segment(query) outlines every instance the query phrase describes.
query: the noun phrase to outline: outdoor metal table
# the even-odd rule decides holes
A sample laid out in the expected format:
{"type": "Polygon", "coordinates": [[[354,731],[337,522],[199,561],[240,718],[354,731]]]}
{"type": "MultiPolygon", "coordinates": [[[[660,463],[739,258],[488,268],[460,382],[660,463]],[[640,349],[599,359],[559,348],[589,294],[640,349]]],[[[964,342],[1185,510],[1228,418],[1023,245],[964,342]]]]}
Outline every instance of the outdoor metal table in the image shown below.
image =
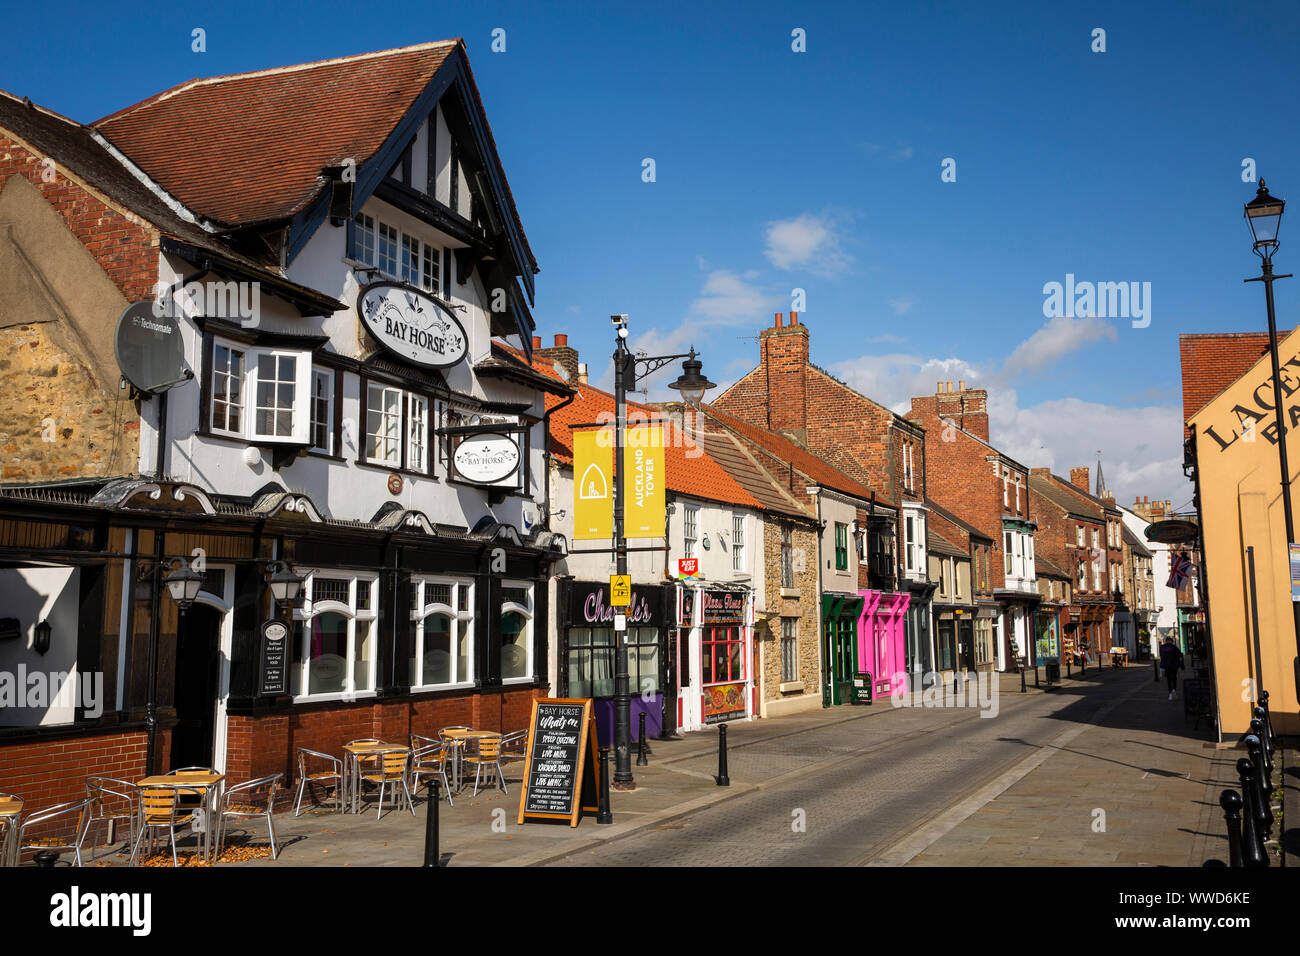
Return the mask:
{"type": "Polygon", "coordinates": [[[456,792],[459,793],[463,786],[462,777],[462,760],[463,752],[468,740],[489,737],[501,737],[500,732],[481,730],[449,730],[442,733],[443,738],[447,740],[451,746],[453,761],[453,776],[456,792]]]}
{"type": "Polygon", "coordinates": [[[359,757],[390,751],[398,751],[409,752],[409,748],[401,744],[382,743],[373,743],[345,745],[344,776],[345,806],[349,799],[353,813],[358,812],[358,807],[360,788],[360,774],[359,757]]]}
{"type": "Polygon", "coordinates": [[[21,813],[25,804],[22,798],[16,797],[5,797],[0,799],[0,816],[5,824],[4,842],[0,844],[0,866],[17,866],[17,851],[18,843],[17,832],[21,813]]]}
{"type": "Polygon", "coordinates": [[[216,810],[220,805],[220,791],[225,778],[223,773],[200,771],[186,771],[178,773],[155,775],[136,781],[139,788],[158,787],[171,787],[183,792],[198,793],[201,797],[200,811],[203,815],[203,836],[202,843],[204,860],[209,859],[213,848],[213,835],[217,814],[216,810]]]}

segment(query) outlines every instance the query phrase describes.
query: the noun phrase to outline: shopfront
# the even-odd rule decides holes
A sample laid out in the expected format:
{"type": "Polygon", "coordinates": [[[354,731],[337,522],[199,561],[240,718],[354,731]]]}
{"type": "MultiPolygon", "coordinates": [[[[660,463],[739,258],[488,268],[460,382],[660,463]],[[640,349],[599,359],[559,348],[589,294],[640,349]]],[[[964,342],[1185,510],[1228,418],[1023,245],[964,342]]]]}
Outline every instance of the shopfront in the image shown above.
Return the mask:
{"type": "Polygon", "coordinates": [[[1059,661],[1060,651],[1059,614],[1056,608],[1037,610],[1035,617],[1035,648],[1036,660],[1030,663],[1041,664],[1051,660],[1059,661]]]}
{"type": "MultiPolygon", "coordinates": [[[[863,669],[873,675],[873,697],[881,697],[897,693],[906,693],[910,688],[906,641],[906,615],[912,606],[911,593],[905,592],[859,591],[863,604],[858,628],[859,658],[863,669]]],[[[920,656],[929,657],[929,643],[926,639],[920,656]]],[[[918,637],[928,636],[918,632],[918,637]]]]}
{"type": "Polygon", "coordinates": [[[823,669],[823,706],[851,703],[855,700],[855,680],[861,679],[858,675],[868,671],[874,679],[876,672],[869,670],[859,646],[858,637],[863,600],[861,596],[843,593],[828,592],[822,595],[823,669]]]}
{"type": "MultiPolygon", "coordinates": [[[[558,697],[592,698],[599,742],[603,745],[612,743],[615,713],[616,635],[608,582],[558,581],[558,603],[562,616],[559,626],[558,697]]],[[[627,616],[628,665],[632,739],[638,739],[640,714],[645,712],[647,736],[661,736],[667,715],[671,725],[677,706],[670,679],[669,609],[674,599],[675,586],[633,585],[630,605],[622,610],[627,616]]]]}

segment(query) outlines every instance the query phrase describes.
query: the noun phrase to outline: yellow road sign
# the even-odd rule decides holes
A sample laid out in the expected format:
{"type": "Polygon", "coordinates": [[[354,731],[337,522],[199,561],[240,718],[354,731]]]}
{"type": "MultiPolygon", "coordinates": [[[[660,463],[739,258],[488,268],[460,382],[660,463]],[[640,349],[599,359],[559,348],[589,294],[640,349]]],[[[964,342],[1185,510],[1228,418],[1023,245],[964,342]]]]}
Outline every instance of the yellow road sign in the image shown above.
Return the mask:
{"type": "Polygon", "coordinates": [[[631,579],[630,574],[616,575],[610,577],[610,607],[626,607],[631,605],[631,579]]]}

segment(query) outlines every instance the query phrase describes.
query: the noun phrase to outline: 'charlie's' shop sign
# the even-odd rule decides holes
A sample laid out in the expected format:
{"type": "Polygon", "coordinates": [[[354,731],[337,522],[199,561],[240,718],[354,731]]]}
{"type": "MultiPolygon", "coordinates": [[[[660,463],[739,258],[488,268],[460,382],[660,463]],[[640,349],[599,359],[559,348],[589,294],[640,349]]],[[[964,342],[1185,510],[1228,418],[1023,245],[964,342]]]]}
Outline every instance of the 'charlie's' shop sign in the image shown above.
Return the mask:
{"type": "Polygon", "coordinates": [[[378,282],[366,286],[358,296],[357,310],[370,333],[387,349],[405,360],[429,367],[444,368],[459,364],[467,355],[467,336],[458,319],[430,297],[408,286],[392,282],[378,282]]]}
{"type": "MultiPolygon", "coordinates": [[[[1250,442],[1261,436],[1276,446],[1278,436],[1272,376],[1265,365],[1265,373],[1247,397],[1243,394],[1243,400],[1229,409],[1223,419],[1201,429],[1200,433],[1215,443],[1199,442],[1202,449],[1212,448],[1219,452],[1224,452],[1240,440],[1250,442]]],[[[1294,355],[1280,362],[1280,389],[1284,402],[1300,388],[1300,355],[1294,355]]],[[[1285,409],[1288,430],[1300,427],[1300,398],[1296,403],[1287,405],[1285,409]]]]}
{"type": "Polygon", "coordinates": [[[464,482],[481,485],[513,484],[518,471],[521,455],[518,443],[508,435],[488,431],[462,437],[452,456],[452,462],[455,478],[464,482]]]}
{"type": "Polygon", "coordinates": [[[662,625],[662,593],[658,587],[633,588],[629,607],[615,609],[610,603],[608,582],[600,583],[572,582],[570,586],[569,610],[571,626],[612,627],[615,610],[626,613],[628,627],[646,626],[655,627],[662,625]]]}

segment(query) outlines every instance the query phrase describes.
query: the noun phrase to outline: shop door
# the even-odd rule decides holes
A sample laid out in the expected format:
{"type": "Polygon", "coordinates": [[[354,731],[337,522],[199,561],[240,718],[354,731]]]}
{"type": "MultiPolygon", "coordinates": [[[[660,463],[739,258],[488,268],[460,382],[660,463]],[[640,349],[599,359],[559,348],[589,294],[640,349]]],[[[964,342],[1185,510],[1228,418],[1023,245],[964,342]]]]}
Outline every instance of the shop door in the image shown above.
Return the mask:
{"type": "Polygon", "coordinates": [[[960,655],[963,668],[967,671],[975,671],[975,649],[973,621],[963,617],[958,623],[958,638],[960,646],[960,655]]]}
{"type": "Polygon", "coordinates": [[[178,722],[172,732],[170,764],[172,768],[195,766],[212,766],[220,661],[220,633],[223,614],[215,608],[196,602],[184,615],[179,629],[177,648],[174,703],[178,722]]]}

